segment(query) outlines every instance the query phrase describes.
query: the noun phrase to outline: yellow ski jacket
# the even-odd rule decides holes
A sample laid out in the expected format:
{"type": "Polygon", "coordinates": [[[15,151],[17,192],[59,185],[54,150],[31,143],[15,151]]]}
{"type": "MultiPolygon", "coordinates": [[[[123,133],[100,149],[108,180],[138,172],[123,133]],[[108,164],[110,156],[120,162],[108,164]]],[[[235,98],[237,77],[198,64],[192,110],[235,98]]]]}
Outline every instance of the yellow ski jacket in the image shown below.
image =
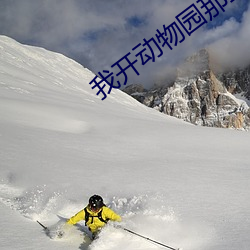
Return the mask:
{"type": "MultiPolygon", "coordinates": [[[[99,211],[95,212],[91,211],[88,207],[85,208],[89,214],[89,216],[88,221],[85,221],[86,224],[92,233],[95,233],[107,223],[103,222],[109,220],[121,222],[121,217],[112,210],[109,208],[105,206],[103,206],[99,211]],[[98,217],[98,213],[99,215],[101,210],[101,218],[104,220],[104,221],[100,220],[98,217]]],[[[69,224],[73,225],[82,220],[85,220],[85,210],[83,209],[73,216],[67,221],[67,224],[69,224]]]]}

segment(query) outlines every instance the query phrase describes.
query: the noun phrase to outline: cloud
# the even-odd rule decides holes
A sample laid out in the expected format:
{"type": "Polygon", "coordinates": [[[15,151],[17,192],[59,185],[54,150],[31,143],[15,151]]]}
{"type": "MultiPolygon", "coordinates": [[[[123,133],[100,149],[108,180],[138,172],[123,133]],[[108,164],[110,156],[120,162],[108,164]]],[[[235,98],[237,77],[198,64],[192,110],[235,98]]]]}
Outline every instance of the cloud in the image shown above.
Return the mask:
{"type": "Polygon", "coordinates": [[[236,33],[239,29],[240,28],[240,24],[232,17],[224,22],[221,26],[217,26],[216,28],[213,28],[205,32],[204,31],[203,43],[206,44],[210,44],[217,41],[236,33]]]}
{"type": "Polygon", "coordinates": [[[250,57],[248,52],[250,51],[250,42],[249,44],[250,36],[250,29],[249,25],[250,21],[250,9],[248,8],[245,12],[241,21],[242,22],[236,22],[235,19],[230,19],[229,21],[225,21],[222,26],[218,27],[213,31],[215,36],[217,34],[219,39],[215,38],[213,44],[212,42],[210,46],[210,50],[212,53],[215,61],[217,61],[218,65],[222,65],[225,67],[243,67],[250,64],[250,57]]]}
{"type": "MultiPolygon", "coordinates": [[[[96,73],[105,69],[110,69],[110,66],[134,48],[138,43],[142,43],[144,38],[149,39],[155,36],[157,29],[163,30],[163,24],[168,25],[174,21],[176,16],[188,6],[196,1],[192,0],[159,0],[155,1],[149,0],[57,0],[46,0],[40,1],[26,0],[18,1],[0,0],[0,33],[7,35],[21,42],[41,46],[54,51],[60,52],[78,61],[96,73]]],[[[230,40],[236,40],[232,34],[238,33],[243,44],[246,33],[236,32],[239,29],[247,33],[246,20],[247,16],[244,17],[244,21],[240,23],[237,18],[230,18],[227,16],[233,14],[235,10],[240,8],[237,1],[228,5],[225,12],[227,20],[220,25],[208,30],[204,27],[193,33],[191,37],[186,36],[186,40],[171,51],[165,47],[163,49],[164,55],[157,59],[157,47],[155,50],[157,60],[144,66],[136,65],[140,73],[140,77],[130,68],[128,72],[130,83],[144,83],[146,87],[156,81],[168,79],[168,72],[182,60],[197,50],[205,46],[213,45],[214,50],[223,47],[223,43],[231,48],[230,43],[237,43],[230,40]]],[[[247,47],[246,43],[243,47],[247,47]]]]}

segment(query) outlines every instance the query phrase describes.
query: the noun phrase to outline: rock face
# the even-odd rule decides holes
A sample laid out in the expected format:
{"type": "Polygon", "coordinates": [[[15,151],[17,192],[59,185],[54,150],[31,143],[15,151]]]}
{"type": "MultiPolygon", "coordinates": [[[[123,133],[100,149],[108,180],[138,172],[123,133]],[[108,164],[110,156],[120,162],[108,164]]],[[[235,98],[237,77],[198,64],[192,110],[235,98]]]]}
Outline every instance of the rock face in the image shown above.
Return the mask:
{"type": "Polygon", "coordinates": [[[218,79],[220,79],[225,85],[230,93],[236,94],[239,93],[243,93],[244,96],[249,100],[250,100],[250,66],[249,66],[244,69],[237,69],[227,70],[226,72],[219,74],[218,75],[218,79]]]}
{"type": "MultiPolygon", "coordinates": [[[[148,106],[156,109],[164,113],[184,120],[193,124],[213,127],[217,127],[241,129],[248,129],[250,126],[250,110],[246,102],[237,98],[232,94],[239,93],[244,93],[246,97],[250,96],[249,86],[250,84],[250,69],[227,72],[216,76],[211,69],[210,65],[209,54],[207,50],[203,49],[186,60],[177,71],[177,76],[175,81],[170,87],[164,86],[145,91],[141,86],[140,90],[130,94],[139,101],[148,106]]],[[[126,88],[124,91],[127,92],[126,88]]]]}

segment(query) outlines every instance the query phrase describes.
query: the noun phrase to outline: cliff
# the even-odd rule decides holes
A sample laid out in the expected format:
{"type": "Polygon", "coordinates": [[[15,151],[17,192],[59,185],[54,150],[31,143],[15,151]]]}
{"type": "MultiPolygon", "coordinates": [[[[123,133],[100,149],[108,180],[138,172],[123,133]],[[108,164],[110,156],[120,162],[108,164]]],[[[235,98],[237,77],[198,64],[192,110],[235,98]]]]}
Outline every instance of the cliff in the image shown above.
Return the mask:
{"type": "MultiPolygon", "coordinates": [[[[220,73],[214,73],[210,60],[209,53],[205,48],[185,60],[181,66],[177,70],[177,77],[171,86],[167,86],[155,87],[147,91],[137,85],[137,91],[128,93],[139,101],[150,107],[154,108],[164,113],[197,125],[216,127],[242,129],[248,129],[250,126],[250,110],[246,99],[250,97],[249,84],[250,86],[250,68],[233,70],[220,73]]],[[[132,89],[131,85],[125,92],[127,92],[132,89]]]]}

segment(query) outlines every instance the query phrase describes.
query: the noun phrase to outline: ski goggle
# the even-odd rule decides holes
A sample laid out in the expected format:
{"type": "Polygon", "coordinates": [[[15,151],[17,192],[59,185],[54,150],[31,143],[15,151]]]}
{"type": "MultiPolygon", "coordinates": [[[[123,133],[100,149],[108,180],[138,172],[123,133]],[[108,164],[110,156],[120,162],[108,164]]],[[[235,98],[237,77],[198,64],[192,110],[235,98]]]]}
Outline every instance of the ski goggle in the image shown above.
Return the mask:
{"type": "Polygon", "coordinates": [[[95,212],[101,209],[97,206],[89,205],[91,206],[89,206],[91,210],[95,212]]]}

